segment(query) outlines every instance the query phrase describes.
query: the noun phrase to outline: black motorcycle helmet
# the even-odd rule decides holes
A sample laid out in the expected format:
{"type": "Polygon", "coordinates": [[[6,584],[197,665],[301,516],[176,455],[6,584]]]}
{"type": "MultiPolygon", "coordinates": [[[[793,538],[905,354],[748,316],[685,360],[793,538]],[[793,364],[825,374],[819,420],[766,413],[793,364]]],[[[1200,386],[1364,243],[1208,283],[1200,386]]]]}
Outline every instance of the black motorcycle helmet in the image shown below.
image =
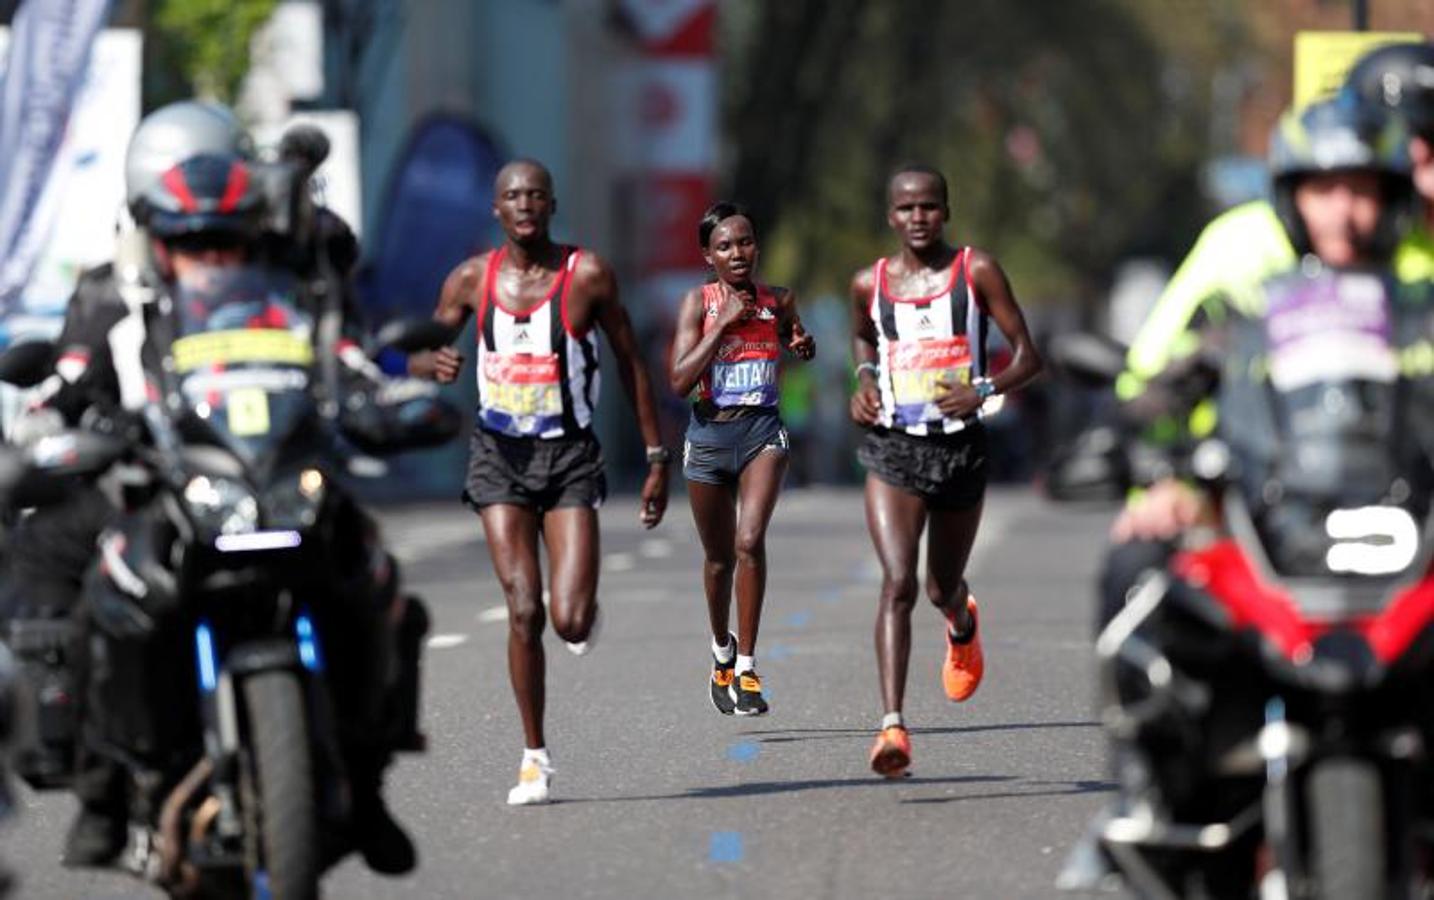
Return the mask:
{"type": "Polygon", "coordinates": [[[1364,103],[1387,109],[1402,117],[1412,134],[1434,139],[1434,45],[1425,41],[1385,45],[1363,56],[1349,72],[1344,86],[1364,103]]]}
{"type": "Polygon", "coordinates": [[[166,242],[201,236],[212,236],[247,242],[258,238],[266,198],[242,157],[230,154],[201,154],[187,159],[164,172],[146,191],[138,204],[139,222],[154,236],[166,242]]]}
{"type": "Polygon", "coordinates": [[[1312,251],[1306,227],[1296,208],[1293,194],[1300,181],[1311,175],[1345,171],[1377,173],[1383,184],[1384,209],[1372,252],[1380,258],[1391,256],[1400,239],[1414,204],[1408,133],[1402,121],[1383,107],[1363,103],[1352,93],[1342,92],[1335,97],[1283,115],[1272,132],[1269,159],[1275,209],[1297,253],[1302,257],[1312,251]]]}

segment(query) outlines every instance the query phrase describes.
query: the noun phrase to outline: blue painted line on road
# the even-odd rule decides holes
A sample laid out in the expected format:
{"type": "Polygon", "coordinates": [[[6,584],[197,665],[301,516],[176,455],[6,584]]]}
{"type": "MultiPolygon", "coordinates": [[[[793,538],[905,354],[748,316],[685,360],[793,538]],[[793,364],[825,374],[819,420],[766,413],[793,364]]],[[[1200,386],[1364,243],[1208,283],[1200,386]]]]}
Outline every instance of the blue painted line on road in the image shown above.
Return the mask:
{"type": "Polygon", "coordinates": [[[727,757],[731,760],[744,763],[753,761],[760,754],[760,745],[752,741],[741,741],[728,746],[727,757]]]}
{"type": "Polygon", "coordinates": [[[790,646],[780,643],[776,643],[765,650],[762,655],[767,659],[775,661],[789,658],[792,654],[792,650],[790,646]]]}
{"type": "Polygon", "coordinates": [[[800,611],[789,614],[785,621],[788,626],[798,628],[804,627],[811,621],[811,613],[807,611],[800,611]]]}
{"type": "Polygon", "coordinates": [[[877,582],[881,580],[881,567],[871,560],[867,560],[859,563],[851,568],[848,581],[861,584],[877,582]]]}
{"type": "Polygon", "coordinates": [[[740,863],[744,857],[743,835],[739,832],[731,831],[712,832],[709,848],[709,861],[717,863],[740,863]]]}

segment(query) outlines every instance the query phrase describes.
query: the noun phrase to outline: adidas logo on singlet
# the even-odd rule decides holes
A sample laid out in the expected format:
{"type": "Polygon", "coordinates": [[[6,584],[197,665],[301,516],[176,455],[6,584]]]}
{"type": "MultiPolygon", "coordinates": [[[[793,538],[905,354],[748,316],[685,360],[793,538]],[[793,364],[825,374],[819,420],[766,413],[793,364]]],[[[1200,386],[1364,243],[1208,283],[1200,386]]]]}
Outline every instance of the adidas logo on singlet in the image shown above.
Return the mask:
{"type": "Polygon", "coordinates": [[[518,346],[531,345],[532,340],[528,327],[523,327],[518,329],[513,333],[512,340],[514,347],[518,346]]]}

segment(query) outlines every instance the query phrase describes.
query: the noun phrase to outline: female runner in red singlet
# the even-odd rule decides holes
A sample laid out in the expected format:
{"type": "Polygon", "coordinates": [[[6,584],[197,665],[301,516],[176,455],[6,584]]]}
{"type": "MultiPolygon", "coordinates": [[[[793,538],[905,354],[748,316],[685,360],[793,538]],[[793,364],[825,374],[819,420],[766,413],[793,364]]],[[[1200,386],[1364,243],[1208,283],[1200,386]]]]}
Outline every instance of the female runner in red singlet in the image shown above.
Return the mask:
{"type": "Polygon", "coordinates": [[[684,466],[693,513],[705,553],[704,584],[712,633],[711,702],[725,715],[761,715],[768,709],[755,668],[755,646],[766,582],[765,536],[788,462],[789,437],[777,413],[777,370],[782,347],[805,361],[815,356],[815,342],[800,324],[794,292],[756,281],[758,248],[751,221],[737,205],[718,202],[705,213],[698,227],[699,242],[717,280],[689,291],[683,299],[675,333],[670,376],[673,389],[683,396],[697,390],[684,448],[684,466]],[[735,575],[739,623],[735,640],[729,630],[731,598],[735,575]]]}

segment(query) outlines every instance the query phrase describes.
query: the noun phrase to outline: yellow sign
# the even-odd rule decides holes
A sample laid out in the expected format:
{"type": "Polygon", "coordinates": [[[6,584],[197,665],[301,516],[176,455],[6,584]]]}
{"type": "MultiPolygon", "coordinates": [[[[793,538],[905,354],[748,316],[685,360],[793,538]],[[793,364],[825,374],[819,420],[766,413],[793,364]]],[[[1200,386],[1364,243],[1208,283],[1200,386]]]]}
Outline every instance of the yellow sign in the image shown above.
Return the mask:
{"type": "Polygon", "coordinates": [[[238,389],[230,392],[227,399],[229,429],[235,436],[250,437],[267,433],[270,428],[268,396],[262,389],[238,389]]]}
{"type": "Polygon", "coordinates": [[[1423,35],[1417,32],[1303,31],[1296,34],[1295,38],[1293,106],[1300,108],[1333,95],[1342,86],[1349,71],[1360,58],[1377,47],[1389,44],[1424,41],[1423,35]]]}
{"type": "Polygon", "coordinates": [[[238,363],[263,363],[308,366],[313,359],[313,348],[306,338],[289,331],[276,329],[239,329],[195,334],[175,340],[171,346],[177,370],[182,373],[210,365],[230,365],[238,363]]]}

